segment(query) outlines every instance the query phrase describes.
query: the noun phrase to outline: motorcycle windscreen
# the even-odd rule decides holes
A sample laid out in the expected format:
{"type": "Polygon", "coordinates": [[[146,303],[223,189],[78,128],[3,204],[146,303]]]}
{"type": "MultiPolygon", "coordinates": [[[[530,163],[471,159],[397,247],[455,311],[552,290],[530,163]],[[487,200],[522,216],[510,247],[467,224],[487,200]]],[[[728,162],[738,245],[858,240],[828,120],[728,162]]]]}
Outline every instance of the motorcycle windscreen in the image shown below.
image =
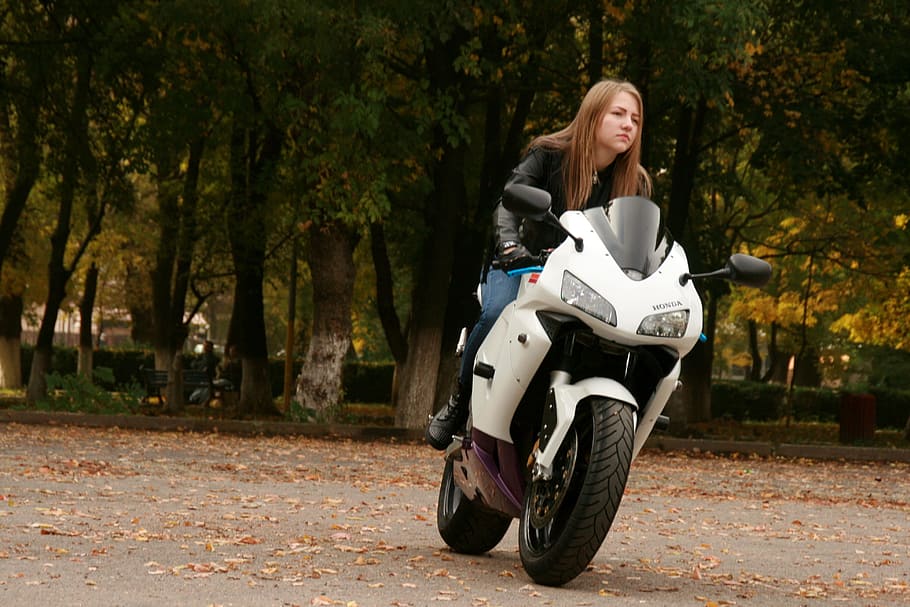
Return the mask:
{"type": "Polygon", "coordinates": [[[595,231],[617,263],[629,277],[635,280],[642,280],[655,272],[666,258],[672,245],[672,239],[662,224],[660,208],[651,200],[641,197],[621,197],[610,201],[607,206],[588,209],[584,213],[595,231]]]}

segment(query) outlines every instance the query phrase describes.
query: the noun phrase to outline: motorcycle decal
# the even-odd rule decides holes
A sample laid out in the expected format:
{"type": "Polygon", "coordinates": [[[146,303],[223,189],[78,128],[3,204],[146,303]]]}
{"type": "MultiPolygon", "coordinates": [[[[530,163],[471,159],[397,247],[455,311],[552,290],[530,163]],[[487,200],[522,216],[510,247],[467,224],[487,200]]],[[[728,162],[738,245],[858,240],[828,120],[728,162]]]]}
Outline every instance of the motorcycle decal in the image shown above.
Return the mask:
{"type": "Polygon", "coordinates": [[[653,311],[663,311],[670,310],[684,307],[684,302],[677,300],[672,301],[658,304],[652,304],[653,311]]]}

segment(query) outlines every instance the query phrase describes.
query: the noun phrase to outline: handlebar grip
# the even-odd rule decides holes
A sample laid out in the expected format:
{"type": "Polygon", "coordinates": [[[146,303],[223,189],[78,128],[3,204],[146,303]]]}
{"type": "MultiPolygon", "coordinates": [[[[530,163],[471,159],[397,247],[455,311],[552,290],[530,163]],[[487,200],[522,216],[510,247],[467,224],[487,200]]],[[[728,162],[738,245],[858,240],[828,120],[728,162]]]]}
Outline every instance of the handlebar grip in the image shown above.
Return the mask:
{"type": "Polygon", "coordinates": [[[494,258],[491,264],[491,268],[502,270],[509,276],[513,276],[542,271],[552,249],[545,249],[538,255],[532,255],[521,259],[527,260],[529,265],[509,270],[505,270],[502,263],[498,259],[494,258]]]}

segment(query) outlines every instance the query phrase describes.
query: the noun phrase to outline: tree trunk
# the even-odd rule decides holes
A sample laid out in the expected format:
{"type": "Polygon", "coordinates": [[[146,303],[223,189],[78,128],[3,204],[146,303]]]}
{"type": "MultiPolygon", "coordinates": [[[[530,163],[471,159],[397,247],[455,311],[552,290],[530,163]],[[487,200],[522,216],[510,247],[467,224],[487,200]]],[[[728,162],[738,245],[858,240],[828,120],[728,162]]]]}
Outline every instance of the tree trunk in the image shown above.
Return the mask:
{"type": "Polygon", "coordinates": [[[705,102],[701,101],[697,108],[682,107],[677,120],[677,137],[673,160],[669,215],[667,225],[672,235],[690,247],[695,247],[695,242],[687,236],[689,210],[699,158],[699,150],[707,109],[705,102]]]}
{"type": "MultiPolygon", "coordinates": [[[[8,172],[15,166],[15,174],[9,174],[6,180],[6,195],[0,220],[0,274],[13,242],[18,222],[25,208],[27,200],[39,174],[41,145],[37,145],[38,119],[38,102],[34,99],[29,99],[16,108],[17,121],[15,135],[12,134],[12,127],[10,123],[9,108],[5,104],[0,111],[0,128],[3,132],[0,142],[2,146],[2,163],[8,172]]],[[[36,93],[37,87],[29,92],[36,93]]]]}
{"type": "Polygon", "coordinates": [[[810,345],[805,348],[796,359],[794,375],[794,384],[798,386],[813,387],[820,387],[822,379],[822,375],[819,366],[819,354],[816,347],[810,345]]]}
{"type": "Polygon", "coordinates": [[[281,133],[269,127],[247,128],[235,121],[231,131],[230,150],[231,189],[228,201],[228,233],[236,278],[234,303],[229,340],[235,341],[242,361],[243,374],[241,383],[239,409],[243,415],[278,414],[277,409],[273,403],[268,373],[268,358],[263,297],[263,283],[266,241],[262,234],[266,234],[265,217],[269,191],[277,162],[280,156],[283,138],[281,133]]]}
{"type": "Polygon", "coordinates": [[[80,151],[87,140],[87,115],[91,73],[91,58],[84,53],[78,57],[75,87],[68,122],[68,129],[60,178],[60,203],[55,230],[51,237],[51,252],[48,267],[48,290],[44,313],[40,327],[26,395],[27,402],[36,403],[47,395],[46,373],[50,368],[53,349],[53,340],[59,308],[65,298],[67,285],[77,259],[68,267],[65,262],[66,251],[71,229],[71,221],[80,166],[80,151]]]}
{"type": "Polygon", "coordinates": [[[592,86],[601,80],[604,69],[604,53],[603,49],[604,45],[604,3],[599,0],[590,0],[587,4],[587,10],[589,19],[588,40],[589,61],[588,66],[588,87],[592,86]]]}
{"type": "Polygon", "coordinates": [[[181,194],[176,190],[177,169],[166,172],[167,159],[162,161],[157,185],[159,206],[159,244],[156,256],[156,264],[152,272],[152,300],[153,340],[156,369],[171,369],[175,353],[182,349],[187,336],[186,305],[197,233],[198,179],[205,141],[204,137],[197,137],[189,144],[186,171],[183,176],[181,194]]]}
{"type": "Polygon", "coordinates": [[[44,312],[40,326],[34,351],[27,390],[26,399],[29,404],[33,404],[43,399],[47,394],[46,374],[51,367],[55,329],[59,309],[66,295],[66,285],[70,276],[70,271],[58,264],[62,264],[63,249],[59,247],[65,247],[65,239],[60,241],[55,234],[52,242],[56,240],[52,246],[54,250],[51,256],[52,260],[49,265],[49,287],[44,312]]]}
{"type": "Polygon", "coordinates": [[[429,414],[433,412],[437,394],[437,383],[449,283],[452,266],[459,196],[463,189],[464,149],[456,148],[445,151],[436,172],[431,207],[434,212],[427,248],[424,253],[414,293],[409,331],[408,355],[399,378],[396,408],[396,425],[405,428],[423,428],[429,414]]]}
{"type": "Polygon", "coordinates": [[[23,300],[21,295],[5,295],[0,297],[0,388],[9,389],[21,388],[22,384],[21,351],[21,320],[23,309],[23,300]]]}
{"type": "Polygon", "coordinates": [[[407,337],[402,329],[395,307],[392,272],[382,224],[375,223],[370,226],[370,236],[372,257],[376,278],[376,297],[377,311],[390,351],[397,366],[403,364],[407,358],[407,337]]]}
{"type": "Polygon", "coordinates": [[[761,381],[766,383],[774,379],[779,370],[782,366],[781,361],[785,359],[783,358],[778,350],[777,341],[778,326],[776,322],[771,322],[768,352],[768,367],[766,371],[761,377],[761,381]]]}
{"type": "Polygon", "coordinates": [[[80,375],[91,379],[93,370],[93,350],[94,346],[92,328],[92,319],[98,280],[98,269],[95,263],[92,263],[86,275],[83,298],[80,305],[80,327],[77,370],[80,375]]]}
{"type": "Polygon", "coordinates": [[[178,414],[183,410],[184,404],[183,374],[184,362],[182,353],[178,351],[173,355],[171,365],[168,369],[168,381],[165,391],[165,404],[164,409],[166,413],[173,414],[178,414]]]}
{"type": "Polygon", "coordinates": [[[156,187],[158,207],[158,248],[156,253],[155,264],[151,271],[153,333],[152,343],[155,354],[155,369],[170,370],[177,347],[178,336],[181,331],[173,324],[173,279],[180,219],[178,195],[173,186],[174,175],[165,168],[166,161],[159,161],[156,187]]]}
{"type": "MultiPolygon", "coordinates": [[[[694,188],[699,156],[699,149],[707,106],[702,100],[696,108],[682,107],[677,120],[677,138],[673,161],[668,223],[668,230],[686,246],[690,263],[700,258],[695,239],[688,237],[689,206],[694,188]]],[[[710,392],[712,351],[707,347],[711,340],[709,335],[708,344],[698,344],[683,362],[681,376],[684,388],[677,400],[687,412],[684,416],[690,423],[710,419],[710,392]]]]}
{"type": "Polygon", "coordinates": [[[151,302],[144,289],[149,276],[139,271],[130,264],[126,269],[124,288],[127,293],[127,305],[131,321],[130,330],[130,338],[136,344],[153,344],[155,335],[154,326],[154,319],[151,302]]]}
{"type": "Polygon", "coordinates": [[[748,329],[749,347],[751,359],[750,369],[748,377],[751,381],[759,381],[761,378],[763,361],[760,352],[758,342],[758,333],[757,322],[753,320],[748,320],[748,329]]]}
{"type": "Polygon", "coordinates": [[[294,364],[295,358],[296,318],[298,273],[298,265],[300,241],[300,237],[294,237],[292,245],[292,257],[289,270],[288,285],[287,321],[285,345],[284,372],[282,396],[282,415],[290,412],[292,399],[295,392],[294,364]]]}
{"type": "Polygon", "coordinates": [[[355,276],[353,254],[358,238],[352,230],[338,223],[311,230],[308,259],[313,281],[313,303],[314,315],[312,336],[297,383],[296,399],[297,405],[302,411],[314,411],[318,419],[333,419],[342,401],[342,376],[344,360],[349,349],[352,329],[351,311],[355,276]]]}
{"type": "Polygon", "coordinates": [[[688,387],[685,393],[689,399],[688,405],[689,409],[688,422],[695,423],[708,421],[712,418],[711,409],[711,395],[712,373],[718,297],[714,294],[709,293],[706,298],[706,307],[707,313],[704,325],[704,333],[707,339],[704,343],[699,343],[683,361],[684,385],[688,387]]]}
{"type": "MultiPolygon", "coordinates": [[[[37,99],[32,97],[15,107],[0,103],[0,163],[4,170],[5,198],[3,202],[3,211],[0,217],[0,277],[7,257],[15,249],[17,225],[39,173],[41,146],[36,144],[38,111],[40,104],[37,99]],[[10,110],[15,111],[17,119],[14,127],[10,120],[10,110]]],[[[22,387],[21,344],[21,321],[23,310],[22,294],[5,292],[0,295],[0,388],[12,389],[22,387]]],[[[30,94],[37,95],[39,88],[37,81],[31,80],[30,94]]],[[[0,89],[4,86],[4,74],[0,74],[0,89]]]]}

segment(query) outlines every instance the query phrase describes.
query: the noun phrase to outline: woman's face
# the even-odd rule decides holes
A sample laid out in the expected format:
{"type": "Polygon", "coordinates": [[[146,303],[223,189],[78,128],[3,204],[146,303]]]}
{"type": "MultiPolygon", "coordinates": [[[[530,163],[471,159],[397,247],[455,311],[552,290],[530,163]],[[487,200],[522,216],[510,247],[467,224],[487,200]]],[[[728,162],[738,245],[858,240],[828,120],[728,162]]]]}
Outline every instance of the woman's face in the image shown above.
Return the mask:
{"type": "Polygon", "coordinates": [[[629,150],[638,135],[641,119],[640,108],[636,97],[629,93],[624,91],[615,95],[606,110],[595,133],[595,163],[599,170],[612,163],[617,156],[629,150]]]}

